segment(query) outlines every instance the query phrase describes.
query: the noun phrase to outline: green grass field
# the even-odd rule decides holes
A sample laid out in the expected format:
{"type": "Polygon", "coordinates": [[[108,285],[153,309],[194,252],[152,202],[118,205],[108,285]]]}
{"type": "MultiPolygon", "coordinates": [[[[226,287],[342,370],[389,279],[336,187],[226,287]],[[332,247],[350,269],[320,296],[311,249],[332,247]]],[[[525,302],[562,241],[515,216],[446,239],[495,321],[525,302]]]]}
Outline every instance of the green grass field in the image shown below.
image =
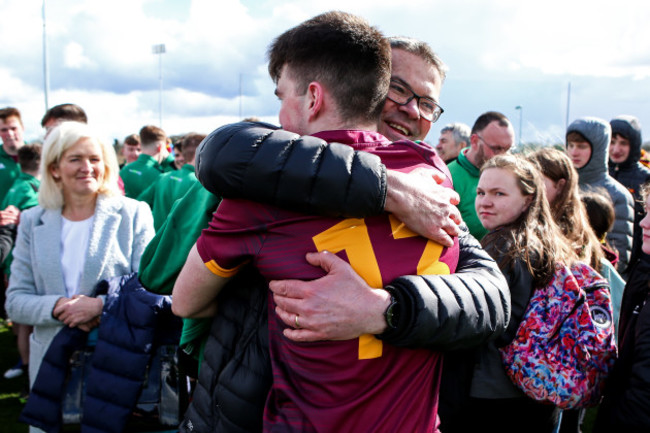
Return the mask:
{"type": "Polygon", "coordinates": [[[28,433],[28,426],[18,422],[18,416],[24,405],[19,401],[19,395],[22,383],[22,378],[6,379],[1,376],[5,371],[13,366],[18,358],[17,350],[14,336],[11,330],[3,320],[0,324],[0,357],[0,433],[28,433]]]}

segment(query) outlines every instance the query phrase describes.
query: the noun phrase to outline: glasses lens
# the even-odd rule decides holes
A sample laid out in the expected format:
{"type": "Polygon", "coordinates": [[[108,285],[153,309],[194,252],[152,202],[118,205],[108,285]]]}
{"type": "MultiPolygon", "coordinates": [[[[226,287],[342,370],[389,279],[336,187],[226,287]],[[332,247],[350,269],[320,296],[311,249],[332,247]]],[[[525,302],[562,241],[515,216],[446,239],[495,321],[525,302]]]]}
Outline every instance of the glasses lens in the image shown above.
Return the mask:
{"type": "Polygon", "coordinates": [[[427,120],[434,122],[439,118],[443,111],[433,100],[426,98],[421,98],[418,105],[421,116],[427,120]]]}
{"type": "Polygon", "coordinates": [[[412,97],[413,97],[413,93],[408,89],[404,86],[396,82],[392,81],[391,80],[389,88],[388,97],[395,102],[401,105],[407,104],[412,97]]]}
{"type": "Polygon", "coordinates": [[[431,101],[422,98],[419,102],[418,106],[421,116],[427,120],[431,121],[435,117],[435,113],[437,106],[433,105],[431,101]]]}

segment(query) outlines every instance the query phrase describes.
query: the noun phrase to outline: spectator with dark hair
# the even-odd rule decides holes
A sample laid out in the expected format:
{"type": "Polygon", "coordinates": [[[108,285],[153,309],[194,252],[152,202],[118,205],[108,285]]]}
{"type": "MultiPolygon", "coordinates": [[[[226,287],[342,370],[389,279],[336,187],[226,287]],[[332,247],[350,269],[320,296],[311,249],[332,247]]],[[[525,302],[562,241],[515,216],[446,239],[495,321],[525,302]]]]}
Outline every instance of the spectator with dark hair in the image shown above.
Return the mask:
{"type": "Polygon", "coordinates": [[[182,142],[180,141],[173,145],[174,165],[177,170],[181,169],[186,162],[183,155],[182,146],[182,142]]]}
{"type": "Polygon", "coordinates": [[[167,144],[167,135],[161,128],[151,125],[142,127],[139,133],[141,149],[141,153],[135,161],[124,166],[120,171],[120,176],[124,184],[125,194],[127,197],[136,198],[149,186],[165,171],[161,165],[167,156],[166,148],[167,144]]]}
{"type": "Polygon", "coordinates": [[[509,120],[501,113],[490,111],[479,116],[472,128],[470,138],[470,146],[459,154],[456,160],[448,165],[453,181],[455,189],[460,196],[459,210],[463,219],[467,225],[471,234],[479,240],[488,232],[482,225],[479,219],[474,205],[480,170],[484,163],[495,156],[507,153],[514,143],[514,130],[509,120]]]}
{"type": "Polygon", "coordinates": [[[617,181],[627,188],[634,200],[634,221],[632,250],[629,264],[625,272],[625,276],[629,287],[642,286],[646,284],[650,273],[650,255],[643,251],[643,231],[639,224],[647,211],[644,207],[644,202],[641,196],[641,187],[650,180],[650,169],[640,162],[641,155],[642,135],[641,124],[636,117],[628,115],[620,115],[611,120],[612,136],[610,144],[609,174],[617,181]]]}
{"type": "Polygon", "coordinates": [[[600,241],[605,257],[614,267],[618,261],[618,255],[614,249],[608,243],[606,237],[613,227],[615,219],[614,207],[607,191],[603,188],[596,188],[591,191],[581,191],[581,199],[585,206],[589,222],[596,236],[600,241]]]}
{"type": "Polygon", "coordinates": [[[178,170],[162,174],[147,188],[137,197],[138,200],[145,201],[151,207],[154,219],[154,226],[157,231],[162,225],[166,219],[176,201],[182,197],[198,182],[195,175],[194,164],[195,153],[198,146],[205,137],[203,134],[191,133],[185,136],[174,150],[182,149],[182,155],[185,159],[186,163],[178,170]]]}
{"type": "Polygon", "coordinates": [[[124,163],[120,168],[124,167],[124,165],[129,164],[137,160],[141,152],[141,145],[140,136],[137,134],[131,134],[124,138],[121,153],[124,158],[124,163]]]}
{"type": "Polygon", "coordinates": [[[19,110],[13,107],[8,107],[0,110],[0,137],[2,140],[2,146],[0,149],[0,202],[2,201],[15,180],[19,176],[20,170],[17,160],[17,150],[24,145],[24,129],[22,119],[19,110]]]}
{"type": "Polygon", "coordinates": [[[20,211],[30,208],[38,204],[38,191],[40,184],[40,176],[39,169],[41,154],[41,144],[25,145],[19,149],[17,154],[18,160],[21,170],[19,177],[15,180],[0,206],[3,209],[10,205],[16,206],[20,211]]]}
{"type": "Polygon", "coordinates": [[[74,121],[84,123],[88,122],[87,116],[84,110],[78,105],[70,103],[65,103],[52,107],[47,110],[41,121],[41,126],[46,129],[46,135],[52,129],[62,122],[65,121],[74,121]]]}

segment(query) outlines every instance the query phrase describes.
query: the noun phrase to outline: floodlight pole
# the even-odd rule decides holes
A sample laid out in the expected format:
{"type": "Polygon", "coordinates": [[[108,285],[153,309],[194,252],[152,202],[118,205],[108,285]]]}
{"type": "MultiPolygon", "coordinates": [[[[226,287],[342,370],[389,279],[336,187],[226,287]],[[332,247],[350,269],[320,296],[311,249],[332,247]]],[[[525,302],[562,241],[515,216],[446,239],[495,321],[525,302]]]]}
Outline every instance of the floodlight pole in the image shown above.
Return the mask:
{"type": "Polygon", "coordinates": [[[48,66],[47,43],[46,16],[46,0],[43,0],[42,7],[43,36],[43,67],[44,91],[45,111],[49,110],[49,103],[48,99],[49,91],[49,73],[48,66]]]}
{"type": "Polygon", "coordinates": [[[162,122],[163,100],[163,83],[162,60],[162,56],[166,51],[165,44],[157,44],[152,46],[152,53],[159,55],[159,125],[162,129],[162,122]]]}
{"type": "Polygon", "coordinates": [[[522,127],[523,111],[523,107],[519,105],[514,108],[519,111],[519,147],[521,147],[522,143],[522,127]]]}
{"type": "Polygon", "coordinates": [[[242,87],[243,75],[241,72],[239,75],[239,118],[240,122],[242,118],[242,87]]]}
{"type": "Polygon", "coordinates": [[[570,108],[571,90],[571,83],[569,80],[567,90],[566,116],[565,125],[565,130],[567,130],[569,125],[570,108]]]}

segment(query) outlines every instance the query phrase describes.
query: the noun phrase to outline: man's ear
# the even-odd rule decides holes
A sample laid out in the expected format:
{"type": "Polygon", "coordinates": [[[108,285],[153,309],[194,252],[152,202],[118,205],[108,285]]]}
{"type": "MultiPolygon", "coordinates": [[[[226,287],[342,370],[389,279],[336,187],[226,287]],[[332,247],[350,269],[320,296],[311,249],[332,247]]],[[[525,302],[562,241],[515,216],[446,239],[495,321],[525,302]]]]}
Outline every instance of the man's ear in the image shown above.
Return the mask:
{"type": "Polygon", "coordinates": [[[478,143],[480,139],[478,135],[479,134],[472,134],[470,137],[469,144],[469,148],[470,146],[475,153],[478,149],[478,143]]]}
{"type": "Polygon", "coordinates": [[[325,92],[323,86],[318,81],[314,81],[309,83],[306,96],[306,100],[308,115],[309,120],[313,120],[317,118],[321,113],[322,115],[324,96],[325,98],[325,92]]]}

